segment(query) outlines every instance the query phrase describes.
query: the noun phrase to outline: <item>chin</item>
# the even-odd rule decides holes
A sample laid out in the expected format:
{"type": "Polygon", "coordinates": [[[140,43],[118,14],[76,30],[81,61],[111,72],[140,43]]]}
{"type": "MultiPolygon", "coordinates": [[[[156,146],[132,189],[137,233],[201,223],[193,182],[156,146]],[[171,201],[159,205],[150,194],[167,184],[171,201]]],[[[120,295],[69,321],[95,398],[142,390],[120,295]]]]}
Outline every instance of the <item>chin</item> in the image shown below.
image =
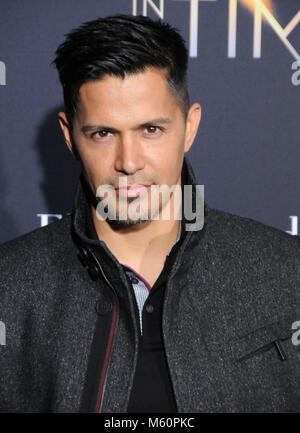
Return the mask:
{"type": "Polygon", "coordinates": [[[110,220],[108,219],[106,220],[107,222],[113,229],[118,230],[131,227],[136,226],[143,223],[149,222],[149,219],[145,219],[139,218],[135,220],[129,219],[124,220],[118,219],[110,220]]]}

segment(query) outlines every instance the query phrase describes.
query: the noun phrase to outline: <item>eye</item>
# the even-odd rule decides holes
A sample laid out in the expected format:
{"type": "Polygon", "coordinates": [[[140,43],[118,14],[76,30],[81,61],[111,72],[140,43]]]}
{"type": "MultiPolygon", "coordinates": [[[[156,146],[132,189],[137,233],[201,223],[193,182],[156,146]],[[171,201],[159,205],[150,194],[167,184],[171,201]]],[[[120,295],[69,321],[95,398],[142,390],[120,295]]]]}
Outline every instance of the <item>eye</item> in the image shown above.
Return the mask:
{"type": "Polygon", "coordinates": [[[162,130],[159,127],[150,125],[145,128],[146,133],[150,135],[154,135],[160,132],[162,130]]]}
{"type": "Polygon", "coordinates": [[[91,135],[92,138],[105,138],[109,136],[110,132],[106,130],[98,130],[100,131],[93,132],[91,135]]]}

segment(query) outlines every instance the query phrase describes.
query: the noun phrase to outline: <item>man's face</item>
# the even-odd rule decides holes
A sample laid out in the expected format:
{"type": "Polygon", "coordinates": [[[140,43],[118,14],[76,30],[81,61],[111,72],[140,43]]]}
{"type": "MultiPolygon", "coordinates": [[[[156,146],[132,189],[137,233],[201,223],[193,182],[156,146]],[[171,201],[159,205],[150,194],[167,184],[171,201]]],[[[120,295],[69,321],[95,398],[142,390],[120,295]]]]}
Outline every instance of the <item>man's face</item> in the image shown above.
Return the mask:
{"type": "MultiPolygon", "coordinates": [[[[120,178],[126,179],[128,186],[137,185],[137,189],[131,188],[131,193],[124,189],[114,189],[116,193],[115,205],[117,218],[123,206],[127,207],[134,200],[138,199],[143,210],[143,215],[147,219],[151,197],[151,185],[180,185],[184,153],[188,151],[194,138],[200,118],[200,105],[195,103],[190,109],[188,118],[186,122],[178,101],[169,89],[164,71],[160,69],[148,68],[145,72],[129,75],[123,79],[107,75],[100,80],[86,83],[80,87],[79,100],[73,123],[72,138],[68,129],[62,125],[67,143],[71,150],[76,146],[83,164],[85,175],[95,194],[100,185],[109,185],[118,188],[120,178]],[[138,190],[138,185],[146,185],[148,189],[138,190]],[[143,191],[148,193],[143,195],[143,191]]],[[[65,119],[64,113],[59,114],[65,119]]]]}

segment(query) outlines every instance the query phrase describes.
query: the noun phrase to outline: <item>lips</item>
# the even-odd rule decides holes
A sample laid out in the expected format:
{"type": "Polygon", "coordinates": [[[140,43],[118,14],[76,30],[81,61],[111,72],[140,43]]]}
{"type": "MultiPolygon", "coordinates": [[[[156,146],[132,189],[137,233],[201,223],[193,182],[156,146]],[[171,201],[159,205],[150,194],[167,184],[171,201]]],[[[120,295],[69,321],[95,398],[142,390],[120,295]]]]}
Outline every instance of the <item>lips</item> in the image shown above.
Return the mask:
{"type": "Polygon", "coordinates": [[[119,196],[126,197],[137,197],[139,196],[146,191],[146,189],[150,188],[151,185],[143,184],[134,184],[126,187],[116,188],[115,187],[116,192],[119,196]]]}

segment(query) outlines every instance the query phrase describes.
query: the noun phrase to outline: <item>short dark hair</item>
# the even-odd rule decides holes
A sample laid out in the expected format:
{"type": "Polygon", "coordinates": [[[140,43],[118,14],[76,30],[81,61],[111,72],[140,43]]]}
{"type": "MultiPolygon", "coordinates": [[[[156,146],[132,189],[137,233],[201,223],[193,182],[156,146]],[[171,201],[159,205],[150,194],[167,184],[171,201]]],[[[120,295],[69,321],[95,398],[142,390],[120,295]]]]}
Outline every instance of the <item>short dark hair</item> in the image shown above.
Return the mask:
{"type": "Polygon", "coordinates": [[[105,74],[123,78],[128,74],[141,72],[150,67],[162,68],[167,70],[166,78],[170,89],[178,100],[185,119],[189,108],[189,100],[187,78],[188,52],[183,39],[177,30],[161,20],[154,21],[144,16],[114,15],[83,23],[80,27],[67,34],[65,40],[56,51],[56,57],[53,62],[58,71],[63,90],[66,114],[69,122],[71,123],[75,114],[81,85],[87,82],[101,79],[105,74]]]}

